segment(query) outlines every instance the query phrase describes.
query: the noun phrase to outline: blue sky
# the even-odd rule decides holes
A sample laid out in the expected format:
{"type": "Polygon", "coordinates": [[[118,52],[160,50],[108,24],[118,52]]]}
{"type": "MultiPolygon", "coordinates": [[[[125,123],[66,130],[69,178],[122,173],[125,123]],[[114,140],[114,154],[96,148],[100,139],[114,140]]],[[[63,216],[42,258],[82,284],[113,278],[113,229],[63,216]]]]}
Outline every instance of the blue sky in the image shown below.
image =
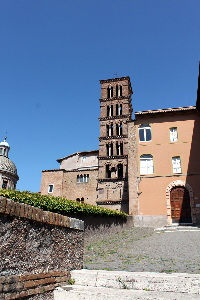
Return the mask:
{"type": "Polygon", "coordinates": [[[6,131],[11,149],[9,157],[16,164],[20,178],[17,186],[19,190],[39,191],[42,170],[60,168],[57,159],[78,151],[98,150],[99,123],[98,121],[99,113],[100,84],[99,80],[115,77],[130,76],[134,93],[132,100],[134,111],[163,108],[195,105],[198,73],[198,62],[200,58],[200,0],[192,0],[89,0],[0,0],[0,106],[1,114],[0,141],[4,138],[6,131]]]}

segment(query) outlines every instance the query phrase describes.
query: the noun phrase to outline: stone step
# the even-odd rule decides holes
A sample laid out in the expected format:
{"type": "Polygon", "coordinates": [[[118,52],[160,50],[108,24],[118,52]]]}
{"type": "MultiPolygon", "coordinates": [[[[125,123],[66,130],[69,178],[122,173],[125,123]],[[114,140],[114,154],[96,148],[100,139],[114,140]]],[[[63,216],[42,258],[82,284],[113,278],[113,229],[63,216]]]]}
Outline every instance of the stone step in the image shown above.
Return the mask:
{"type": "Polygon", "coordinates": [[[171,292],[191,294],[198,294],[200,300],[200,274],[176,273],[168,274],[164,273],[144,272],[138,272],[116,271],[94,270],[89,270],[83,269],[81,270],[75,270],[71,271],[71,277],[75,282],[76,285],[95,287],[101,287],[119,289],[155,291],[162,292],[171,292]]]}
{"type": "Polygon", "coordinates": [[[173,225],[168,225],[163,227],[155,228],[154,231],[159,232],[163,231],[167,232],[174,231],[172,232],[177,231],[200,231],[200,228],[195,226],[187,226],[181,225],[171,224],[173,225]]]}
{"type": "Polygon", "coordinates": [[[155,300],[193,300],[200,299],[200,295],[196,294],[189,294],[170,292],[163,292],[143,290],[137,290],[119,289],[100,287],[83,286],[77,285],[68,286],[70,285],[61,288],[59,287],[54,290],[54,300],[114,300],[155,300]]]}

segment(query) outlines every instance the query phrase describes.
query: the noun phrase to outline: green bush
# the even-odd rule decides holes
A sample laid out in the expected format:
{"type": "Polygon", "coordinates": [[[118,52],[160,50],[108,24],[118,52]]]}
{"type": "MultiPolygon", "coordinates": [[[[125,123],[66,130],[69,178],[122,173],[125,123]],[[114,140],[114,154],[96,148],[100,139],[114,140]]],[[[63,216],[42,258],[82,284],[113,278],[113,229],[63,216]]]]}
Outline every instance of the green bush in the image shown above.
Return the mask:
{"type": "Polygon", "coordinates": [[[32,206],[40,208],[44,210],[66,215],[70,213],[75,214],[99,215],[104,216],[117,216],[124,217],[128,216],[125,213],[92,205],[84,203],[77,202],[60,197],[56,197],[47,195],[42,195],[25,191],[10,190],[0,189],[0,196],[3,196],[16,202],[25,203],[32,206]]]}

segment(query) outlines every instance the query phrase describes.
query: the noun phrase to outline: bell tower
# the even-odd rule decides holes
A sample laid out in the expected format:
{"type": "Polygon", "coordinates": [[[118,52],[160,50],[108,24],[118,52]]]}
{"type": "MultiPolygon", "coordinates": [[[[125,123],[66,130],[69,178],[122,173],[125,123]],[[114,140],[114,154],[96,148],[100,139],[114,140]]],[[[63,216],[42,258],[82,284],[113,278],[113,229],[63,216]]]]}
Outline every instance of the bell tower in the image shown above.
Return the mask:
{"type": "Polygon", "coordinates": [[[131,101],[132,89],[130,79],[127,75],[127,77],[123,77],[105,80],[100,80],[101,87],[100,110],[100,126],[99,149],[99,168],[97,188],[97,205],[121,211],[128,213],[128,204],[129,200],[128,185],[128,126],[127,122],[132,119],[132,106],[131,101]]]}

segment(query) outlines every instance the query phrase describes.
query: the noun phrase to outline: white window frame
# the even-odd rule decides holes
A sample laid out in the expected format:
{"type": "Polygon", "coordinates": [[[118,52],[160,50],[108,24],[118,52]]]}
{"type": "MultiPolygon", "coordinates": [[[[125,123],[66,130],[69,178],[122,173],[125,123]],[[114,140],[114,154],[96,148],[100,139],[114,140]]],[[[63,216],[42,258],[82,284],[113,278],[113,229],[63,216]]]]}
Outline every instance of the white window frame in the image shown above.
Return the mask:
{"type": "Polygon", "coordinates": [[[173,172],[174,174],[178,174],[182,173],[181,163],[181,159],[180,156],[174,156],[176,157],[172,157],[172,164],[173,172]]]}
{"type": "Polygon", "coordinates": [[[170,130],[170,142],[177,142],[178,140],[178,134],[177,127],[171,127],[170,130]]]}
{"type": "Polygon", "coordinates": [[[141,175],[154,174],[154,167],[153,160],[153,156],[149,154],[145,154],[140,156],[140,173],[141,175]]]}
{"type": "Polygon", "coordinates": [[[152,133],[151,126],[148,124],[142,124],[138,127],[139,141],[142,142],[150,142],[152,139],[152,133]],[[144,130],[142,131],[144,131],[144,140],[141,140],[140,137],[140,131],[144,130]],[[150,132],[151,137],[148,141],[147,138],[147,130],[150,130],[150,132]]]}
{"type": "Polygon", "coordinates": [[[54,184],[49,184],[48,187],[48,193],[53,193],[54,188],[54,184]],[[50,187],[52,187],[52,190],[50,192],[50,187]]]}

